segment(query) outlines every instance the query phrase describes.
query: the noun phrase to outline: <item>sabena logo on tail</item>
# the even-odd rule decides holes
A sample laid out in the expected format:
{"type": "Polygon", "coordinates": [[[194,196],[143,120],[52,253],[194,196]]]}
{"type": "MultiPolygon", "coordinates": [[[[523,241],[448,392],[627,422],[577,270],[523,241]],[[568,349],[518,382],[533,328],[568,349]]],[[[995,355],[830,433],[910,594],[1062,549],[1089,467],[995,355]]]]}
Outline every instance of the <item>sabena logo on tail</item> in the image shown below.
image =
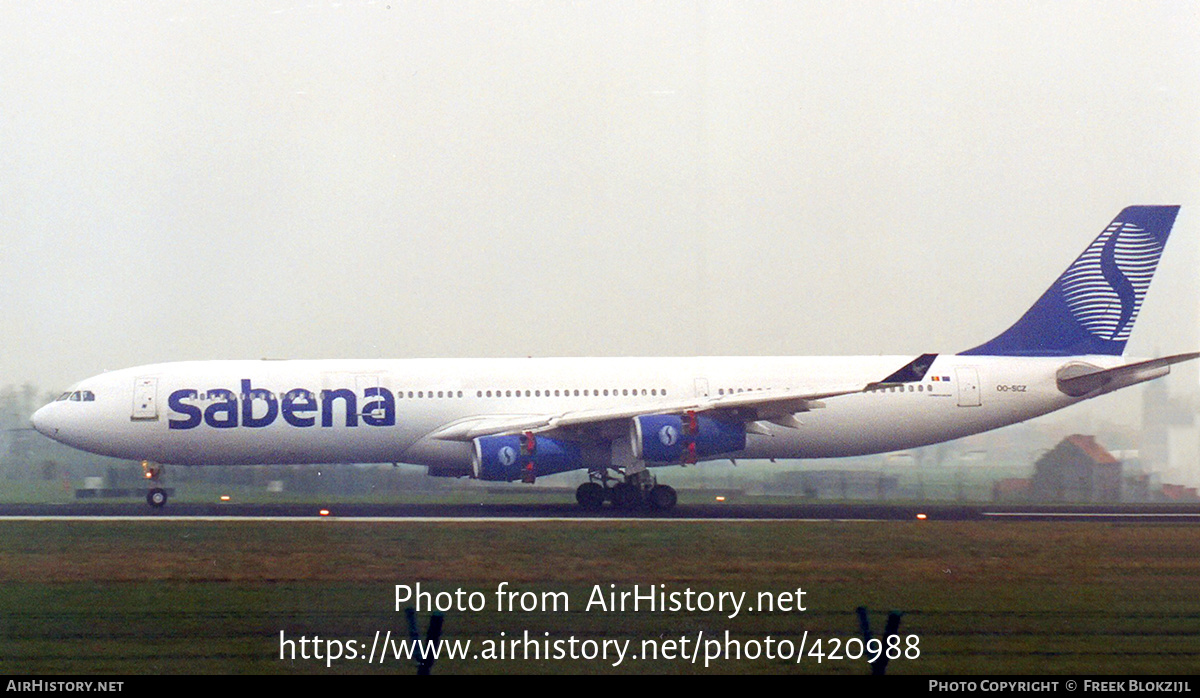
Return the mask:
{"type": "Polygon", "coordinates": [[[1130,206],[1120,213],[1025,314],[1009,329],[989,342],[961,353],[969,355],[1034,356],[1066,356],[1095,354],[1118,355],[1122,354],[1180,208],[1180,206],[1130,206]]]}

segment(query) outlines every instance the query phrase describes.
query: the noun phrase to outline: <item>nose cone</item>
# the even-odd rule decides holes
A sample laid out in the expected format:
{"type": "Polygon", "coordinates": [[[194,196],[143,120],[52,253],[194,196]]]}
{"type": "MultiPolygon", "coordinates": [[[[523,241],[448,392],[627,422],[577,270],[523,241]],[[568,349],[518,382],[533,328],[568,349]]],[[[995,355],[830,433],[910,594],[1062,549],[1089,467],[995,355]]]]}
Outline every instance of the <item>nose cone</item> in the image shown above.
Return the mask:
{"type": "Polygon", "coordinates": [[[56,437],[58,430],[53,421],[49,413],[52,411],[53,403],[39,409],[31,416],[30,420],[34,429],[45,436],[52,438],[56,437]]]}

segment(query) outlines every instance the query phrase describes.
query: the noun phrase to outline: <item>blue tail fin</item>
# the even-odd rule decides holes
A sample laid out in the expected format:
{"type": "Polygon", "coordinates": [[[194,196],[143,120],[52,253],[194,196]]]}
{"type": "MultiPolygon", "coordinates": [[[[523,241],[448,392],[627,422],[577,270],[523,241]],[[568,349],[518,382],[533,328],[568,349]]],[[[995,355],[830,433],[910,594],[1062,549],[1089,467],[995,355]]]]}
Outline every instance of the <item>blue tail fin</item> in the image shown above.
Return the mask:
{"type": "Polygon", "coordinates": [[[1125,346],[1179,210],[1180,206],[1132,206],[1124,209],[1026,313],[1009,329],[989,342],[961,353],[966,355],[1055,356],[1094,354],[1122,355],[1125,346]]]}

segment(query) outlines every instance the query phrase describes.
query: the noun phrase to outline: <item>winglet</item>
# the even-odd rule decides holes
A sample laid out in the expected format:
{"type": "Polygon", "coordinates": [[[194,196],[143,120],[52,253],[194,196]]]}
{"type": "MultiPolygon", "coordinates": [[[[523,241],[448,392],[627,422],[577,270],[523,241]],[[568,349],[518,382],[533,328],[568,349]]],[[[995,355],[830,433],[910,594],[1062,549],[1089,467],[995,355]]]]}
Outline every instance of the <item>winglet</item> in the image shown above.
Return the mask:
{"type": "Polygon", "coordinates": [[[881,381],[872,385],[918,382],[922,380],[938,355],[933,352],[921,355],[881,381]]]}
{"type": "Polygon", "coordinates": [[[988,342],[960,353],[966,355],[1030,356],[1112,355],[1122,354],[1180,207],[1172,206],[1132,206],[1124,209],[1026,313],[1008,330],[988,342]]]}

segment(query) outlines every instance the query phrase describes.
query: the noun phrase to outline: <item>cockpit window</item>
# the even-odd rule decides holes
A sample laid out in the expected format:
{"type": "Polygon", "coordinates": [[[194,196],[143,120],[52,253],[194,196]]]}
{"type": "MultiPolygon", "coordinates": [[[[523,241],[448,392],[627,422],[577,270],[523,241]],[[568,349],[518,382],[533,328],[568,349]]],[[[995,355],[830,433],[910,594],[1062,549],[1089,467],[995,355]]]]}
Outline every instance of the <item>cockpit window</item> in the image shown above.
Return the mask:
{"type": "Polygon", "coordinates": [[[55,400],[60,401],[66,400],[73,401],[95,401],[95,395],[93,391],[87,390],[83,390],[64,393],[55,400]]]}
{"type": "Polygon", "coordinates": [[[83,390],[85,391],[81,391],[82,401],[95,401],[95,395],[92,391],[88,390],[83,390]]]}
{"type": "Polygon", "coordinates": [[[59,396],[56,400],[57,401],[63,401],[68,400],[71,394],[70,392],[65,392],[59,396]]]}

